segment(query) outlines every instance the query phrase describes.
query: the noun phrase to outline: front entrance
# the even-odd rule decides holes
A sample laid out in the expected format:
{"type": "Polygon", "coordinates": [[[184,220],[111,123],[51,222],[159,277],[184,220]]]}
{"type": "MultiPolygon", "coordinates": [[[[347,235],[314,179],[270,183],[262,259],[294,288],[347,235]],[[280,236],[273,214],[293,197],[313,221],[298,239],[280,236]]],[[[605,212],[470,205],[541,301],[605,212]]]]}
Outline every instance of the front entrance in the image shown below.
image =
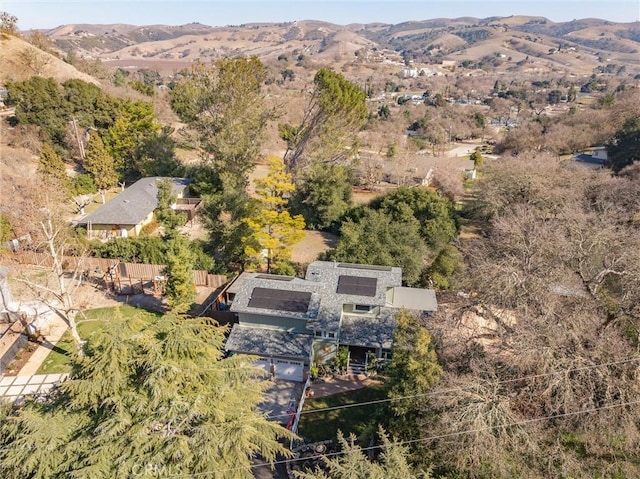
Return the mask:
{"type": "Polygon", "coordinates": [[[372,360],[376,358],[376,349],[358,346],[349,346],[349,358],[347,370],[349,374],[366,374],[372,360]]]}

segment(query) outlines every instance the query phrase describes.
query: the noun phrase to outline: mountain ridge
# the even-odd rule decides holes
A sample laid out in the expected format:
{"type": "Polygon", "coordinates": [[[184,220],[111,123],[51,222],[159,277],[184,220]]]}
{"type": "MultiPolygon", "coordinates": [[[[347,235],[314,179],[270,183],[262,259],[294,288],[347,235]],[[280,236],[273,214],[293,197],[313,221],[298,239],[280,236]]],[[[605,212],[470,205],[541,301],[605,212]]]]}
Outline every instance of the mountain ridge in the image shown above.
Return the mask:
{"type": "Polygon", "coordinates": [[[214,60],[223,56],[255,55],[266,61],[284,56],[327,62],[327,46],[335,47],[331,59],[336,65],[376,57],[379,52],[386,50],[402,56],[405,63],[412,61],[430,64],[441,64],[443,60],[463,62],[483,60],[485,64],[492,56],[511,58],[515,63],[535,56],[550,68],[577,67],[581,73],[587,73],[603,61],[628,65],[634,70],[640,71],[640,22],[618,23],[600,19],[588,18],[555,23],[544,16],[476,17],[440,18],[407,21],[396,24],[379,22],[342,25],[316,20],[303,20],[287,22],[256,22],[237,25],[209,26],[196,22],[183,25],[77,24],[62,25],[44,33],[63,51],[73,50],[84,56],[130,65],[153,62],[187,65],[196,60],[205,61],[214,60]],[[343,38],[344,45],[336,46],[343,38]],[[561,52],[565,56],[553,56],[561,52]]]}

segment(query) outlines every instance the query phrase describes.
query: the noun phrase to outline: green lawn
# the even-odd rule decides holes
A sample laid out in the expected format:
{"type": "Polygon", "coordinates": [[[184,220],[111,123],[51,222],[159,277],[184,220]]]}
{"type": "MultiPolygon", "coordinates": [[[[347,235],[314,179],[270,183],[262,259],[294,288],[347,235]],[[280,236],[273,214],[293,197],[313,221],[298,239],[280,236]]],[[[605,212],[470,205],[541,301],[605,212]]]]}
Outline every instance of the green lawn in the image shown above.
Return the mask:
{"type": "MultiPolygon", "coordinates": [[[[161,315],[128,305],[122,305],[113,307],[92,309],[84,312],[87,318],[86,320],[79,316],[77,317],[78,325],[78,331],[81,338],[85,340],[90,340],[95,333],[101,330],[106,322],[112,319],[133,319],[135,316],[147,324],[161,315]]],[[[70,363],[73,352],[75,352],[76,347],[69,330],[67,330],[39,368],[36,374],[47,374],[68,372],[70,369],[70,363]]]]}
{"type": "MultiPolygon", "coordinates": [[[[85,213],[89,214],[96,210],[103,205],[101,196],[97,193],[93,195],[93,199],[91,203],[84,208],[85,213]]],[[[121,188],[111,188],[105,196],[105,203],[116,197],[121,192],[121,188]]]]}
{"type": "Polygon", "coordinates": [[[306,440],[312,442],[336,438],[338,429],[347,437],[351,432],[357,436],[368,435],[377,432],[378,424],[384,421],[388,403],[382,403],[329,410],[331,411],[305,414],[305,411],[328,408],[379,400],[387,398],[382,385],[375,385],[347,392],[315,399],[306,399],[298,430],[298,434],[306,440]]]}

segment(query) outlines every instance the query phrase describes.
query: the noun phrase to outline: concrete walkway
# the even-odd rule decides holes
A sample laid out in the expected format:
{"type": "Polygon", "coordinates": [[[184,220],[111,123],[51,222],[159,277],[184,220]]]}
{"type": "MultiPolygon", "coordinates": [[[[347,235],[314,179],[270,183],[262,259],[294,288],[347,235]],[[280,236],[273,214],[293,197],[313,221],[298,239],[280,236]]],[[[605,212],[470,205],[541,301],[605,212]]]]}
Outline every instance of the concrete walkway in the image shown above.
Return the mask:
{"type": "Polygon", "coordinates": [[[26,395],[43,394],[49,391],[54,385],[63,381],[68,377],[68,374],[48,374],[28,376],[12,376],[0,377],[0,400],[5,400],[11,402],[17,401],[26,395]]]}
{"type": "Polygon", "coordinates": [[[50,325],[43,333],[44,342],[40,344],[18,373],[18,376],[34,376],[45,360],[48,355],[53,349],[60,339],[68,327],[65,321],[57,315],[52,315],[52,319],[50,325]]]}

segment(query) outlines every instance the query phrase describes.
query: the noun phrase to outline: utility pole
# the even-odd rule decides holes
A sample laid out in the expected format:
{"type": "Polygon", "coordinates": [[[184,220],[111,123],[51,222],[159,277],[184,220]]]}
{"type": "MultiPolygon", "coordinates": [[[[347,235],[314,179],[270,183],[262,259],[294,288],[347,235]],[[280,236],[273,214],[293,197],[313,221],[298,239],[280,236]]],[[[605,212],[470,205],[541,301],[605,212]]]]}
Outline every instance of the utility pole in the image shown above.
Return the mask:
{"type": "Polygon", "coordinates": [[[80,154],[81,160],[85,160],[85,153],[83,141],[80,139],[77,126],[77,120],[73,116],[71,122],[72,123],[74,131],[75,136],[77,141],[80,154]]]}

